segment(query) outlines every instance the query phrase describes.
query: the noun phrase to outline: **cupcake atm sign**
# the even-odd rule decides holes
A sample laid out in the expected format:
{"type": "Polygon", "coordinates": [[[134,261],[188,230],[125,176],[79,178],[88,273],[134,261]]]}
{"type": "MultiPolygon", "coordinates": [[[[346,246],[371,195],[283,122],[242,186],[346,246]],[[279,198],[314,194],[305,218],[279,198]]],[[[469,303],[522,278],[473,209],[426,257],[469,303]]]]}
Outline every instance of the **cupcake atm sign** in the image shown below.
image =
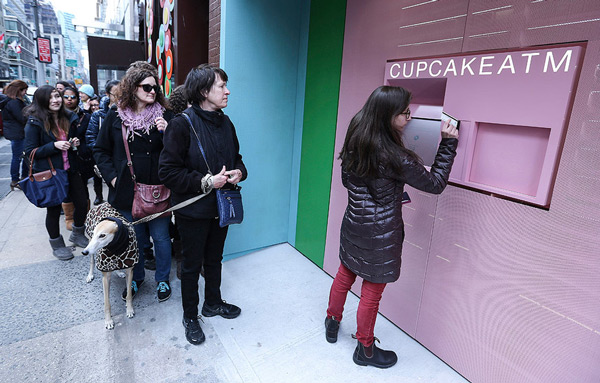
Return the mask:
{"type": "Polygon", "coordinates": [[[394,63],[388,64],[388,74],[391,79],[429,77],[433,78],[455,76],[488,76],[501,75],[505,73],[515,74],[519,72],[526,74],[538,72],[543,73],[563,71],[568,72],[575,69],[572,63],[573,49],[569,49],[559,52],[551,50],[544,52],[537,52],[509,53],[497,55],[491,55],[457,58],[452,58],[412,61],[401,63],[394,63]]]}
{"type": "Polygon", "coordinates": [[[413,94],[411,109],[415,118],[439,119],[442,109],[461,121],[459,149],[451,175],[452,182],[470,189],[549,209],[561,152],[571,112],[576,85],[585,51],[585,43],[483,53],[401,60],[389,60],[386,64],[384,84],[407,87],[413,94]]]}

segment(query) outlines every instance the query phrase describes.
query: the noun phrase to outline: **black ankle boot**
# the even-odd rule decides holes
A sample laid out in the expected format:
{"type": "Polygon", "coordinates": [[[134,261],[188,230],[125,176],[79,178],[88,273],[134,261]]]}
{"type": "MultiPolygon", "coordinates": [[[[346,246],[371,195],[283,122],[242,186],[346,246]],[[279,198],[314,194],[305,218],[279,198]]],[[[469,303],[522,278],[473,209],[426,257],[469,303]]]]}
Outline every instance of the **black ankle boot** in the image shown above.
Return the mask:
{"type": "Polygon", "coordinates": [[[359,341],[353,355],[353,360],[357,365],[366,366],[370,365],[379,368],[389,368],[396,364],[397,360],[397,355],[392,351],[384,350],[380,349],[375,345],[375,341],[380,341],[375,337],[373,342],[370,347],[366,347],[361,343],[359,341]]]}
{"type": "Polygon", "coordinates": [[[327,342],[332,343],[336,343],[339,329],[340,322],[334,319],[334,317],[330,317],[328,316],[325,320],[326,338],[327,342]]]}

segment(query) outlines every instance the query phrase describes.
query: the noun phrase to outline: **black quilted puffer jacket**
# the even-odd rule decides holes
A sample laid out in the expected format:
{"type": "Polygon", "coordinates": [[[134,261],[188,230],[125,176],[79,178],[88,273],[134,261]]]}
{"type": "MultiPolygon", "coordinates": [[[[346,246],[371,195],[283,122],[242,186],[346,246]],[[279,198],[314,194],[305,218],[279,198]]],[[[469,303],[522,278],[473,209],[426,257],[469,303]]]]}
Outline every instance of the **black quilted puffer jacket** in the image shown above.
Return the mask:
{"type": "Polygon", "coordinates": [[[400,274],[402,247],[404,236],[404,225],[402,217],[402,196],[405,184],[428,193],[440,194],[446,186],[456,152],[458,138],[443,138],[441,142],[433,165],[430,171],[406,154],[398,154],[404,156],[402,174],[394,174],[383,166],[380,167],[381,178],[364,179],[342,171],[342,183],[348,190],[348,203],[341,227],[340,256],[341,262],[349,269],[362,278],[374,283],[388,283],[396,281],[400,274]]]}

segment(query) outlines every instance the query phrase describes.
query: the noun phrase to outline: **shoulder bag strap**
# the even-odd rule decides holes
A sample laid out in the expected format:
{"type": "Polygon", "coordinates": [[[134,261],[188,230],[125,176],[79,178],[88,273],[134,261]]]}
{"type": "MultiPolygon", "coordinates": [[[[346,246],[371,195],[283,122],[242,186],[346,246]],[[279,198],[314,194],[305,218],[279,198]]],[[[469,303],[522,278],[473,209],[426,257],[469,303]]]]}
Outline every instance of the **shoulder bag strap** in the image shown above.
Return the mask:
{"type": "MultiPolygon", "coordinates": [[[[32,182],[33,180],[33,165],[35,153],[36,152],[38,148],[34,148],[30,154],[29,159],[29,177],[28,177],[32,182]]],[[[51,157],[46,157],[50,166],[51,173],[56,176],[56,171],[50,158],[51,157]]]]}
{"type": "Polygon", "coordinates": [[[208,171],[209,174],[213,175],[207,162],[205,154],[198,135],[194,128],[190,118],[185,112],[182,112],[183,117],[187,120],[190,126],[191,133],[192,132],[193,132],[197,140],[198,146],[200,150],[205,163],[207,167],[208,171]]]}
{"type": "Polygon", "coordinates": [[[127,138],[126,128],[125,127],[123,123],[121,128],[123,141],[127,159],[127,165],[130,171],[134,184],[136,183],[136,179],[133,168],[130,152],[128,143],[127,138]]]}

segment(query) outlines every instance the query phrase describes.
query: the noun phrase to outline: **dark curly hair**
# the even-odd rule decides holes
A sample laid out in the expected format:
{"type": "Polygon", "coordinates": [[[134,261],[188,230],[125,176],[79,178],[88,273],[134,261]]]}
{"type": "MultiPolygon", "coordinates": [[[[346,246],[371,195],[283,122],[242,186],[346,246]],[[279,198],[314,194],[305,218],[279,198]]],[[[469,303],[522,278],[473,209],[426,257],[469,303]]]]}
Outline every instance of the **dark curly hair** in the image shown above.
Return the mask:
{"type": "Polygon", "coordinates": [[[188,106],[188,100],[186,95],[186,91],[184,85],[180,85],[174,89],[170,96],[168,100],[170,105],[171,110],[176,114],[182,113],[188,106]]]}
{"type": "MultiPolygon", "coordinates": [[[[119,106],[123,109],[130,109],[135,110],[137,103],[135,93],[138,86],[143,80],[149,77],[153,77],[158,85],[159,83],[157,69],[146,61],[137,61],[132,63],[122,79],[119,86],[117,96],[119,106]]],[[[164,107],[168,109],[168,103],[161,89],[156,94],[155,102],[157,102],[164,107]]]]}

